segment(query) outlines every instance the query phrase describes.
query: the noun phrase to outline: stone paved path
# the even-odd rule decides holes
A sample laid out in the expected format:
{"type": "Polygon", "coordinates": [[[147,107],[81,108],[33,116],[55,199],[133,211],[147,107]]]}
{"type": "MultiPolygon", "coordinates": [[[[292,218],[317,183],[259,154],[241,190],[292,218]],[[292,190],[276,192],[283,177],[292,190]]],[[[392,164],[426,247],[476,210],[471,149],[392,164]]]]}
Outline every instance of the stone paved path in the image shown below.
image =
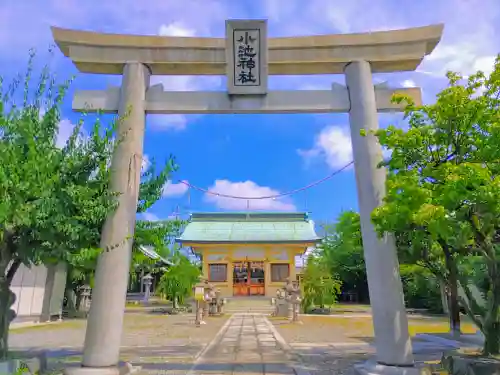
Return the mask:
{"type": "Polygon", "coordinates": [[[260,314],[235,314],[229,320],[212,342],[200,356],[189,373],[189,375],[201,375],[212,374],[227,375],[231,374],[244,375],[273,375],[277,374],[284,375],[292,375],[298,373],[294,370],[293,361],[287,350],[287,346],[283,339],[264,315],[260,314]]]}

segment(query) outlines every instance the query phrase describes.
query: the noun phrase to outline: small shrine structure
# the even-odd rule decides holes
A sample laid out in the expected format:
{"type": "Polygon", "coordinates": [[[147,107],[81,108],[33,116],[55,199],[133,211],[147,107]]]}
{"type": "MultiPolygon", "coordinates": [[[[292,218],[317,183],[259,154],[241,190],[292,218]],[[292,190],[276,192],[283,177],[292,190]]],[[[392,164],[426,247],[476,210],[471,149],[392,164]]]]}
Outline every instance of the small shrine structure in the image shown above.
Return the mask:
{"type": "Polygon", "coordinates": [[[260,296],[275,297],[277,290],[283,287],[283,283],[288,279],[296,280],[295,258],[304,254],[308,247],[315,245],[320,239],[315,232],[314,223],[305,212],[263,212],[237,213],[193,213],[190,220],[182,234],[177,240],[183,246],[188,246],[202,258],[203,276],[220,291],[222,297],[239,296],[260,296]]]}

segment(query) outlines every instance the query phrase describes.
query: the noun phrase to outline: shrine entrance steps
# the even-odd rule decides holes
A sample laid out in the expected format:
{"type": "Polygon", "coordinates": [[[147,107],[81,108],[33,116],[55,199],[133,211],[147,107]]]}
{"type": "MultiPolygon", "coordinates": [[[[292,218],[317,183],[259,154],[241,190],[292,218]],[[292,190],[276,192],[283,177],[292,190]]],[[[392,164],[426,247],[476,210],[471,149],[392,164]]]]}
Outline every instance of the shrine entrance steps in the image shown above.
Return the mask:
{"type": "Polygon", "coordinates": [[[243,296],[236,297],[230,297],[226,298],[227,303],[224,309],[225,313],[231,314],[242,313],[251,313],[269,315],[274,311],[274,307],[271,303],[271,298],[262,296],[251,296],[247,297],[243,296]]]}

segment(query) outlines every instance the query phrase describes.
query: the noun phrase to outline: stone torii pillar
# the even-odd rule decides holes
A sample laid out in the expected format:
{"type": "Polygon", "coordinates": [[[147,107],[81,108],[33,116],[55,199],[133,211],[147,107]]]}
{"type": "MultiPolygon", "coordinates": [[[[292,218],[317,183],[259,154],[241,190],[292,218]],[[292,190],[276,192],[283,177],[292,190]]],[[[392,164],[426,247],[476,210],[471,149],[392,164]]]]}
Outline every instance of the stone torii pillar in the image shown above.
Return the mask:
{"type": "Polygon", "coordinates": [[[371,220],[371,214],[374,209],[381,205],[385,192],[386,170],[377,166],[382,160],[382,149],[377,138],[370,132],[378,130],[378,117],[370,64],[365,61],[353,61],[345,66],[345,76],[350,98],[351,108],[349,112],[352,145],[354,158],[357,192],[360,211],[360,218],[364,252],[375,337],[375,343],[378,366],[358,366],[357,371],[363,373],[374,373],[387,372],[388,368],[412,367],[414,362],[401,281],[399,271],[399,266],[394,239],[388,234],[382,239],[378,238],[371,220]],[[366,133],[365,137],[360,134],[363,129],[366,133]]]}
{"type": "Polygon", "coordinates": [[[101,242],[102,253],[98,259],[95,280],[85,339],[82,367],[64,369],[67,375],[104,374],[119,374],[118,364],[129,273],[137,207],[139,182],[141,170],[145,124],[145,95],[149,84],[150,72],[147,66],[136,62],[126,63],[124,68],[118,110],[119,116],[117,132],[121,140],[116,147],[111,164],[111,190],[119,193],[117,210],[107,218],[103,228],[101,242]]]}

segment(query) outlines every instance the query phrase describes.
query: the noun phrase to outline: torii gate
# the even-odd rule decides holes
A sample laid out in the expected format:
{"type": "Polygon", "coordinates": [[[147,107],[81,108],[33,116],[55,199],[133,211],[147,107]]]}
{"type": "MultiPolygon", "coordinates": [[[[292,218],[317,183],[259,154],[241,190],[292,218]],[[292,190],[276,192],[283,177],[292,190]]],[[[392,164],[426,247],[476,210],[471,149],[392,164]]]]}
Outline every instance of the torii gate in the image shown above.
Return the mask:
{"type": "Polygon", "coordinates": [[[71,59],[80,71],[86,73],[117,74],[123,76],[121,87],[98,91],[76,91],[73,103],[73,110],[91,112],[99,110],[123,116],[130,111],[119,124],[118,132],[124,136],[113,157],[111,189],[121,192],[118,209],[107,218],[102,234],[101,245],[104,249],[120,244],[99,257],[86,335],[82,367],[65,370],[67,374],[117,374],[132,243],[130,239],[134,232],[146,114],[277,113],[349,113],[362,232],[375,336],[377,364],[356,367],[359,373],[416,373],[394,241],[390,236],[378,239],[369,215],[380,204],[385,193],[385,170],[376,168],[382,157],[380,145],[374,135],[360,136],[361,129],[369,131],[378,129],[378,112],[401,110],[400,106],[391,103],[392,94],[399,93],[412,97],[417,104],[422,102],[420,88],[389,88],[385,85],[372,85],[372,73],[414,71],[425,56],[431,53],[441,38],[443,25],[370,33],[279,38],[267,38],[267,20],[228,20],[226,24],[226,38],[169,37],[108,34],[52,28],[53,37],[63,54],[71,59]],[[165,92],[160,84],[149,88],[150,75],[227,75],[227,92],[165,92]],[[346,87],[334,83],[331,90],[285,91],[268,91],[267,75],[343,74],[346,78],[346,87]]]}

